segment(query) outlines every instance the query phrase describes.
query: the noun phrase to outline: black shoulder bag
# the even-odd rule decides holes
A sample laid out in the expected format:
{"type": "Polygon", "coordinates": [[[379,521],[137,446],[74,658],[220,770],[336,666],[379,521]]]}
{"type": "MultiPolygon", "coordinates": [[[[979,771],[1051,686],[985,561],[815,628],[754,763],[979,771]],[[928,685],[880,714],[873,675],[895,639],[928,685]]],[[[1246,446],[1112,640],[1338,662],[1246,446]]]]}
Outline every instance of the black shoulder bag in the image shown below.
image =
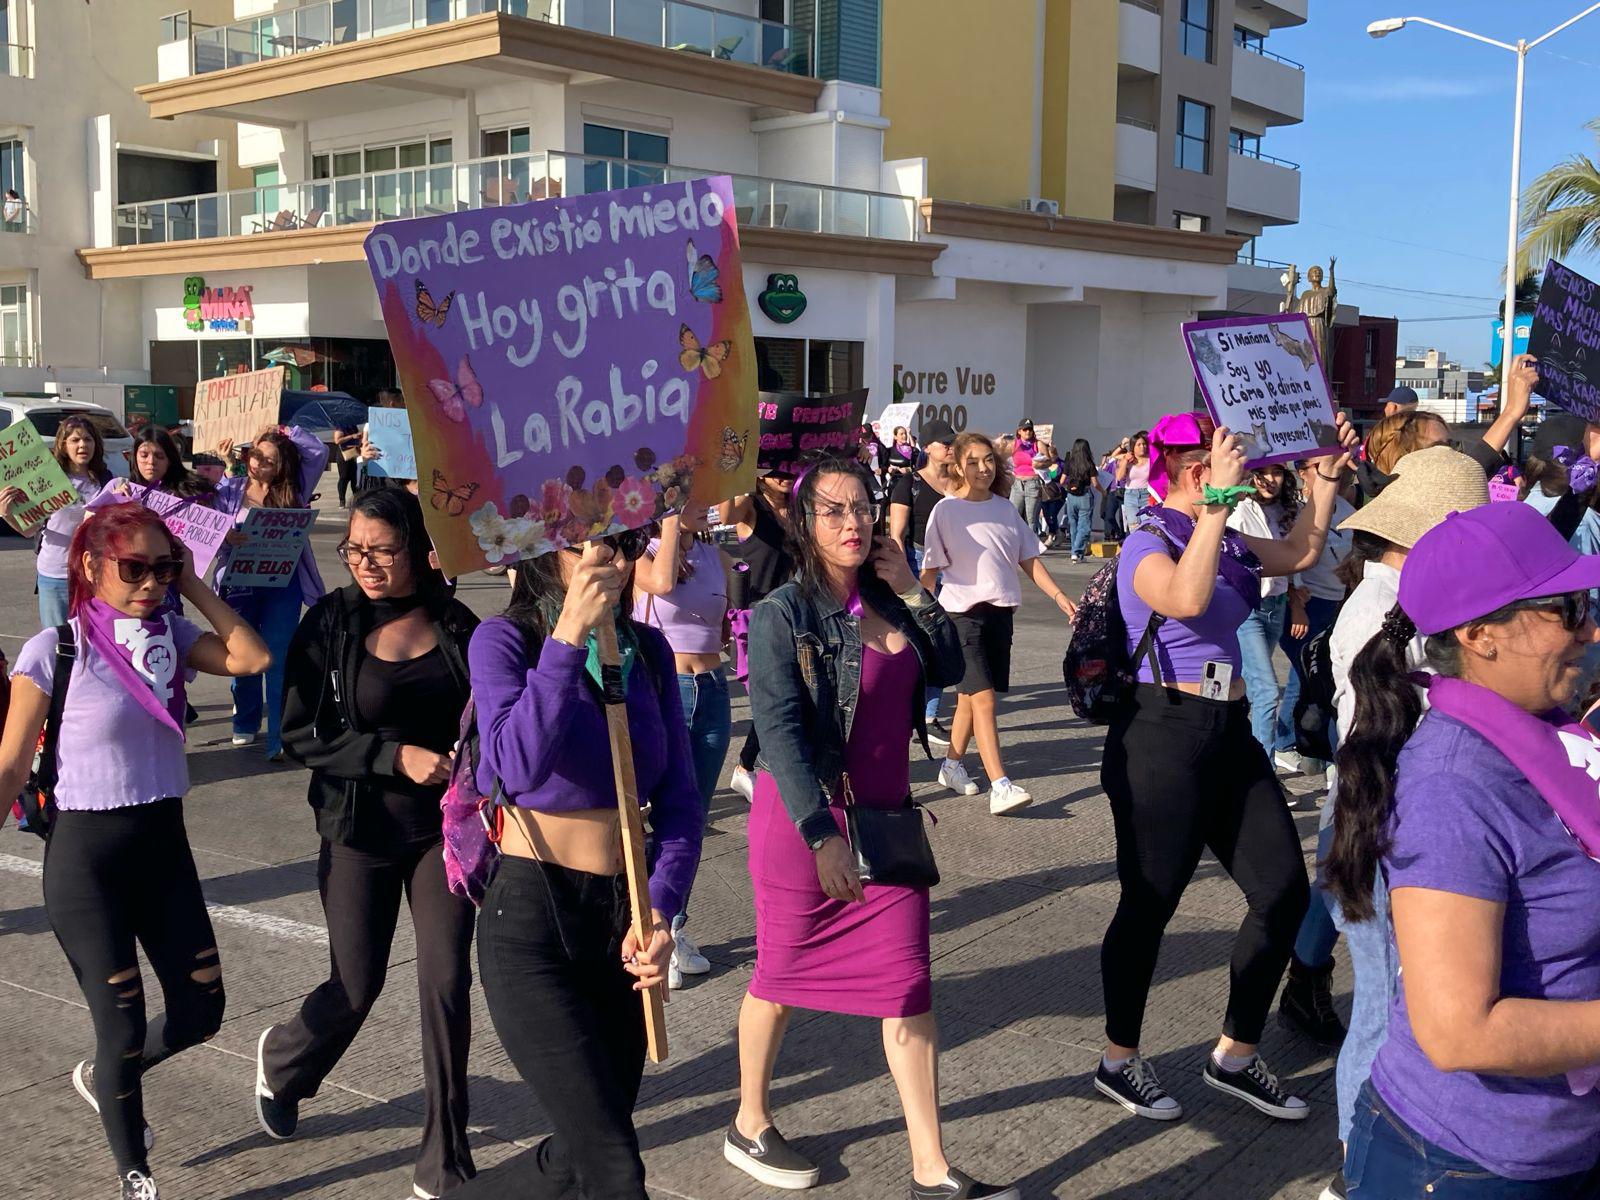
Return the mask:
{"type": "Polygon", "coordinates": [[[940,877],[923,819],[923,807],[907,796],[902,807],[891,809],[861,806],[855,802],[848,775],[841,776],[840,788],[845,807],[848,838],[855,858],[857,875],[862,881],[880,884],[931,888],[939,882],[940,877]]]}
{"type": "Polygon", "coordinates": [[[57,811],[55,788],[58,778],[58,741],[72,670],[77,657],[74,631],[70,623],[64,623],[56,629],[58,640],[53,668],[50,701],[43,733],[28,780],[19,801],[22,817],[19,827],[47,840],[53,828],[57,811]]]}

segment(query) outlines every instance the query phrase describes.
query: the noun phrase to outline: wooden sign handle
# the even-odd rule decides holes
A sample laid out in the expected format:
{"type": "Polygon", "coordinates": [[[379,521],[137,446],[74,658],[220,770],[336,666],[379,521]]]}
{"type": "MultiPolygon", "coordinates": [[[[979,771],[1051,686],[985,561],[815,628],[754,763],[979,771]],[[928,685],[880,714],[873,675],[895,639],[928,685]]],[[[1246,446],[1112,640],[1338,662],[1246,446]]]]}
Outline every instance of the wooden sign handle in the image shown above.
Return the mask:
{"type": "MultiPolygon", "coordinates": [[[[648,946],[654,928],[649,894],[643,821],[639,804],[617,633],[613,617],[609,612],[595,628],[604,682],[603,690],[615,784],[619,808],[622,847],[630,901],[632,927],[639,946],[648,946]]],[[[669,1056],[665,1018],[665,983],[642,991],[649,1060],[660,1063],[669,1056]]]]}

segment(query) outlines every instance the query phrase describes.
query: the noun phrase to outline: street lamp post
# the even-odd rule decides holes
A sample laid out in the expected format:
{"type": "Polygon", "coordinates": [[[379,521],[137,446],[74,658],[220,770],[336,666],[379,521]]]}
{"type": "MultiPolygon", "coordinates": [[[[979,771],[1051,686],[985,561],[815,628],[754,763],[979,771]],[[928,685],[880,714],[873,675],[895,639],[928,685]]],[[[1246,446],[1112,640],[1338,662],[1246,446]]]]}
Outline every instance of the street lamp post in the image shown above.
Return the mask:
{"type": "Polygon", "coordinates": [[[1526,58],[1529,51],[1600,9],[1600,3],[1595,3],[1532,41],[1520,39],[1513,45],[1424,17],[1402,17],[1377,20],[1367,26],[1368,34],[1377,40],[1400,30],[1410,23],[1426,25],[1511,52],[1517,58],[1511,161],[1505,300],[1503,315],[1501,381],[1500,397],[1502,405],[1509,394],[1509,382],[1513,353],[1515,318],[1516,263],[1520,213],[1520,183],[1525,71],[1526,58]]]}

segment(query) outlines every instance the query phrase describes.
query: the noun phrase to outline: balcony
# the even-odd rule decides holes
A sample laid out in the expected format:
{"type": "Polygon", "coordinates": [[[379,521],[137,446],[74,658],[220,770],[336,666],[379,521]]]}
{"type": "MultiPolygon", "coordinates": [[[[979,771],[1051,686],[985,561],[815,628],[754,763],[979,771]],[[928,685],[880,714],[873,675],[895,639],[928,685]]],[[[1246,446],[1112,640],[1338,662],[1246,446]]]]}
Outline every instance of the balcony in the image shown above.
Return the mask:
{"type": "MultiPolygon", "coordinates": [[[[310,102],[306,93],[337,86],[347,90],[382,80],[386,88],[450,94],[527,78],[529,63],[572,77],[612,77],[798,111],[811,111],[821,86],[815,79],[810,34],[800,28],[686,0],[320,0],[223,26],[200,27],[158,48],[158,82],[137,89],[157,118],[229,108],[229,115],[290,122],[328,113],[327,95],[310,102]]],[[[353,95],[333,100],[339,112],[396,103],[395,98],[353,95]]]]}
{"type": "Polygon", "coordinates": [[[19,201],[0,201],[0,236],[11,234],[33,234],[37,232],[35,214],[26,204],[19,201]]]}
{"type": "Polygon", "coordinates": [[[1237,6],[1242,10],[1259,15],[1273,28],[1281,28],[1305,24],[1308,18],[1309,0],[1237,0],[1237,6]]]}
{"type": "Polygon", "coordinates": [[[1158,75],[1160,71],[1161,53],[1161,26],[1159,10],[1150,0],[1122,0],[1118,7],[1118,56],[1119,78],[1158,75]]]}
{"type": "Polygon", "coordinates": [[[1304,117],[1305,77],[1303,67],[1292,60],[1263,49],[1256,49],[1235,44],[1232,59],[1232,94],[1235,106],[1251,109],[1267,126],[1300,123],[1304,117]]]}
{"type": "Polygon", "coordinates": [[[1115,153],[1115,185],[1153,192],[1156,188],[1158,155],[1158,132],[1153,124],[1119,114],[1117,118],[1115,153]]]}
{"type": "Polygon", "coordinates": [[[33,61],[32,50],[30,46],[0,42],[0,75],[18,78],[33,78],[33,61]]]}
{"type": "Polygon", "coordinates": [[[1258,217],[1264,225],[1291,224],[1299,221],[1301,178],[1298,164],[1264,155],[1246,154],[1230,151],[1228,157],[1227,207],[1231,209],[1258,217]]]}

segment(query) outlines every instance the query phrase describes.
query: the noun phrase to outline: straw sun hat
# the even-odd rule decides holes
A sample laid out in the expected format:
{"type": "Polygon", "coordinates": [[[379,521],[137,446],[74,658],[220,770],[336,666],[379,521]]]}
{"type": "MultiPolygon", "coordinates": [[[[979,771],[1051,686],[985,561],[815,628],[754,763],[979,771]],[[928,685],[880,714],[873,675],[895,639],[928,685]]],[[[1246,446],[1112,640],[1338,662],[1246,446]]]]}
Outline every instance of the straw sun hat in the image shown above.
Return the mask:
{"type": "Polygon", "coordinates": [[[1434,446],[1404,455],[1395,465],[1395,477],[1381,493],[1340,524],[1340,530],[1369,532],[1407,550],[1450,513],[1469,510],[1488,503],[1487,480],[1482,466],[1469,456],[1445,446],[1434,446]]]}

